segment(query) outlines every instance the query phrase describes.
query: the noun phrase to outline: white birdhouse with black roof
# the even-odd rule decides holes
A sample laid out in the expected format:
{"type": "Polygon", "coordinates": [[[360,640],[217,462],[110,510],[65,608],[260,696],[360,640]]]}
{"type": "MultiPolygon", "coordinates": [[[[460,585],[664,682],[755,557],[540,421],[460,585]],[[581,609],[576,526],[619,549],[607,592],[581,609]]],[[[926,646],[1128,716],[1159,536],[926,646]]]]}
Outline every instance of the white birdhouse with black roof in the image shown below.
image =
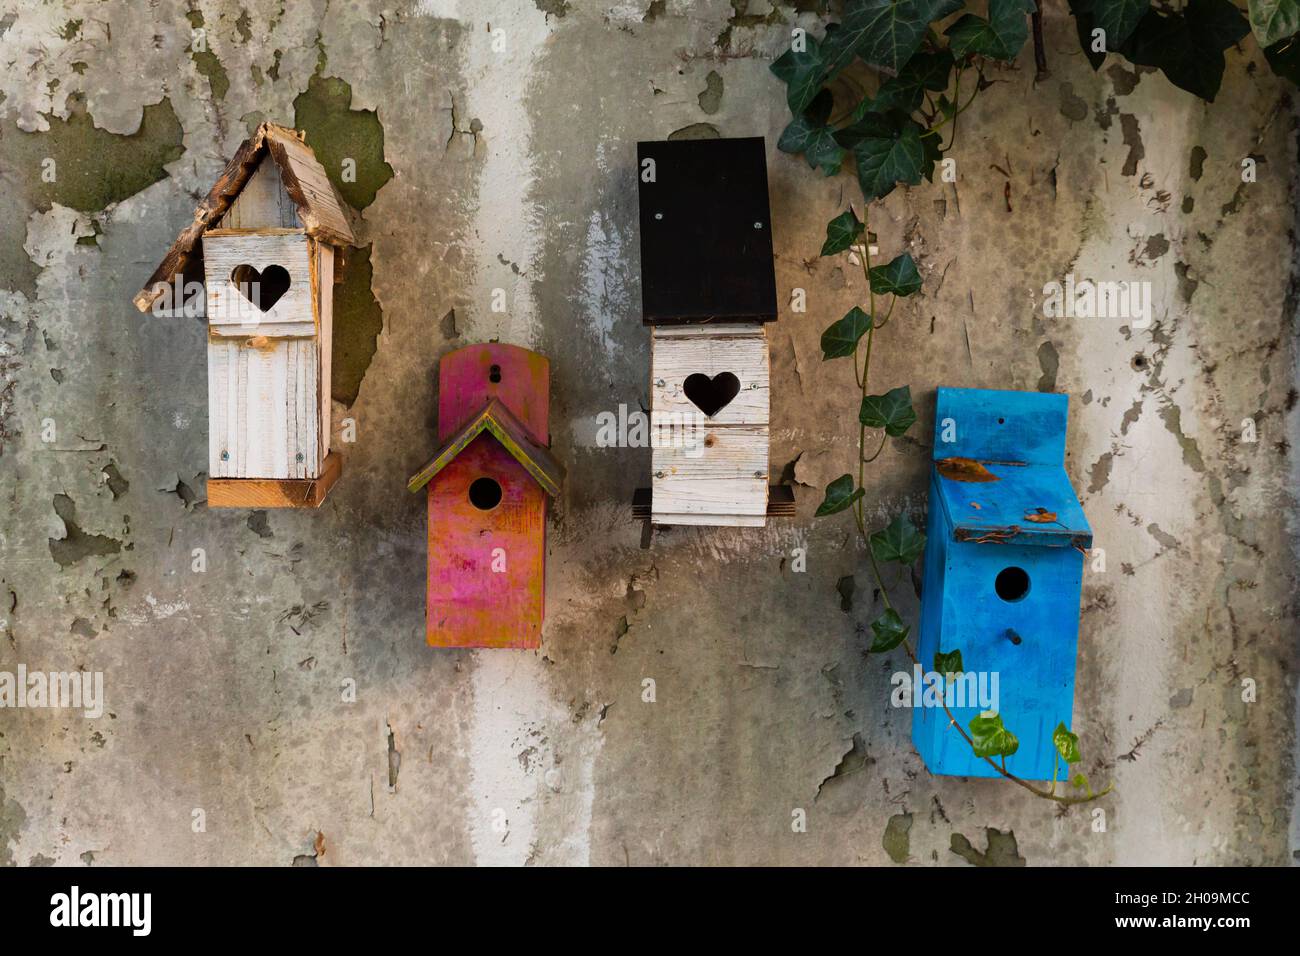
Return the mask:
{"type": "Polygon", "coordinates": [[[777,318],[765,145],[762,138],[639,142],[638,146],[643,322],[652,328],[651,410],[652,488],[637,491],[633,515],[657,525],[764,526],[769,515],[793,513],[793,498],[787,486],[769,486],[770,375],[766,324],[777,318]]]}
{"type": "Polygon", "coordinates": [[[339,454],[330,450],[330,368],[333,292],[339,251],[355,243],[347,207],[299,132],[267,123],[242,145],[134,302],[141,311],[178,303],[188,296],[184,289],[201,283],[208,333],[209,461],[208,503],[210,507],[318,507],[341,471],[339,454]]]}

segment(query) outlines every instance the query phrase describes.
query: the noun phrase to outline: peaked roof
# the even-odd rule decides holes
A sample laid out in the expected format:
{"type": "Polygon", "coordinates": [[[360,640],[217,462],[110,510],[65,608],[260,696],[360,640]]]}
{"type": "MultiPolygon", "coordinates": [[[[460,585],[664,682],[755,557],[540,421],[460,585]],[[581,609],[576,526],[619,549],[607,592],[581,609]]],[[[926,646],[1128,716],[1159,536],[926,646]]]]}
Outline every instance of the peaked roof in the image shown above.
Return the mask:
{"type": "Polygon", "coordinates": [[[277,168],[286,191],[297,207],[298,215],[308,235],[336,246],[354,246],[355,240],[349,221],[348,207],[333,186],[324,169],[304,141],[304,133],[275,124],[262,123],[251,138],[244,141],[195,211],[193,221],[182,230],[153,274],[134,298],[134,303],[141,312],[147,311],[162,292],[154,287],[160,283],[170,283],[175,275],[190,271],[202,255],[199,243],[205,230],[217,224],[255,172],[264,156],[269,155],[277,168]]]}
{"type": "Polygon", "coordinates": [[[525,427],[505,405],[494,398],[456,434],[445,443],[435,454],[408,482],[408,491],[418,491],[448,465],[483,431],[490,432],[552,498],[559,493],[565,474],[565,468],[553,457],[548,449],[534,442],[525,427]]]}

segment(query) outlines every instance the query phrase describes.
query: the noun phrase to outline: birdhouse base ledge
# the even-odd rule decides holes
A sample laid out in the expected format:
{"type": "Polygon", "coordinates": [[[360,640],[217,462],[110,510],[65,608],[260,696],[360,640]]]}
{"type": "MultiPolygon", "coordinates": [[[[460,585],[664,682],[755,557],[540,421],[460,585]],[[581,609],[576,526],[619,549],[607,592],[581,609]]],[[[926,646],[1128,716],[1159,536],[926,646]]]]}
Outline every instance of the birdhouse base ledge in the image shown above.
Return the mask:
{"type": "Polygon", "coordinates": [[[760,527],[765,526],[767,519],[794,517],[796,513],[793,489],[790,485],[770,485],[768,491],[767,509],[764,515],[726,515],[701,513],[695,514],[654,515],[652,505],[652,488],[640,488],[635,490],[632,502],[632,515],[634,520],[646,521],[658,526],[682,526],[686,525],[760,527]]]}
{"type": "Polygon", "coordinates": [[[207,504],[209,508],[319,508],[341,474],[342,458],[336,451],[327,455],[320,477],[307,479],[257,479],[253,478],[235,479],[209,479],[207,487],[207,504]]]}

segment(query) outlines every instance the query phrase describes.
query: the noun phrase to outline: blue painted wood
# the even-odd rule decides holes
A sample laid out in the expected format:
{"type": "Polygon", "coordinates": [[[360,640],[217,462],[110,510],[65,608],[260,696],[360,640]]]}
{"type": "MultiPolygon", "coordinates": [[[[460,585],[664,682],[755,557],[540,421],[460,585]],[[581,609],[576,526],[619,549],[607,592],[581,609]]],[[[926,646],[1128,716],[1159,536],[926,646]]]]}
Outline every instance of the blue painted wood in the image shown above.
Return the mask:
{"type": "MultiPolygon", "coordinates": [[[[964,728],[985,708],[998,709],[1006,727],[1020,739],[1020,749],[1006,761],[1007,770],[1027,780],[1051,780],[1055,764],[1052,733],[1059,722],[1071,727],[1080,601],[1084,556],[1077,547],[1091,546],[1091,530],[1063,469],[1066,395],[979,390],[941,389],[936,424],[935,460],[953,455],[985,460],[1034,462],[1028,466],[986,465],[1001,481],[980,483],[958,482],[945,478],[932,466],[918,654],[926,672],[931,672],[936,651],[961,650],[967,672],[956,684],[941,681],[954,716],[964,728]],[[1040,526],[1008,536],[987,533],[1026,523],[1022,515],[1039,507],[1058,513],[1059,526],[1040,526]],[[1028,583],[1024,595],[999,596],[996,581],[1008,569],[1020,569],[1028,583]],[[956,422],[958,439],[943,450],[939,438],[947,416],[956,422]]],[[[923,690],[913,711],[913,740],[927,767],[936,774],[991,777],[998,773],[970,750],[931,695],[929,707],[923,690]]],[[[1065,780],[1069,770],[1061,763],[1060,778],[1065,780]]]]}
{"type": "Polygon", "coordinates": [[[1002,536],[1015,543],[1054,547],[1091,547],[1092,535],[1088,521],[1064,470],[1060,465],[989,465],[985,466],[999,481],[977,483],[958,481],[939,475],[934,499],[946,514],[955,540],[970,540],[1002,536]],[[1053,522],[1029,521],[1029,516],[1044,517],[1039,509],[1057,516],[1053,522]]]}
{"type": "Polygon", "coordinates": [[[964,457],[984,461],[1009,461],[1046,465],[1062,465],[1064,461],[1068,396],[1063,394],[940,387],[937,391],[933,458],[964,457]]]}

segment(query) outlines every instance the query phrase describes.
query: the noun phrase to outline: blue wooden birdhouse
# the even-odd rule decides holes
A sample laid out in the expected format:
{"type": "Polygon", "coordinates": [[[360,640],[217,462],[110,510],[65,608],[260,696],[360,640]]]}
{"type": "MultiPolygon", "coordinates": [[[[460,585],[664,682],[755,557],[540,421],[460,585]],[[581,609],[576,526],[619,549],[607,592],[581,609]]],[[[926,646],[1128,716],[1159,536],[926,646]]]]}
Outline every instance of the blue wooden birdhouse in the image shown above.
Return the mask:
{"type": "MultiPolygon", "coordinates": [[[[1006,762],[1006,770],[1026,780],[1051,780],[1054,763],[1053,730],[1062,722],[1071,727],[1082,572],[1093,534],[1064,469],[1068,395],[951,388],[938,388],[918,656],[929,673],[937,652],[961,651],[965,675],[942,681],[953,713],[964,729],[982,711],[995,708],[1020,744],[1006,762]]],[[[913,711],[913,740],[927,767],[935,774],[997,776],[950,725],[942,707],[921,705],[913,711]]],[[[1061,780],[1069,774],[1062,761],[1061,780]]]]}

